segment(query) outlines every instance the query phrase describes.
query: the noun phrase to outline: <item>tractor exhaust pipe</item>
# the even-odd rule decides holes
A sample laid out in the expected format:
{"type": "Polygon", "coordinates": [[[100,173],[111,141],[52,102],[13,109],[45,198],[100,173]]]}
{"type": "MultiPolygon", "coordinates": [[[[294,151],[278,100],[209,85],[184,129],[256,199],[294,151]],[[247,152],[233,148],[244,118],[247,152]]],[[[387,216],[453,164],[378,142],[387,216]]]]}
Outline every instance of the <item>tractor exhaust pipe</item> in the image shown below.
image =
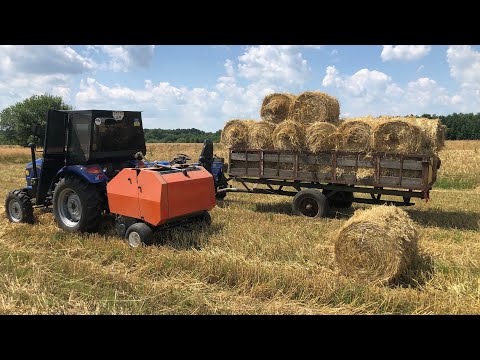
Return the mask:
{"type": "Polygon", "coordinates": [[[36,164],[35,147],[35,143],[29,143],[28,147],[29,146],[31,150],[32,164],[33,173],[33,177],[36,179],[38,178],[38,174],[36,164]]]}

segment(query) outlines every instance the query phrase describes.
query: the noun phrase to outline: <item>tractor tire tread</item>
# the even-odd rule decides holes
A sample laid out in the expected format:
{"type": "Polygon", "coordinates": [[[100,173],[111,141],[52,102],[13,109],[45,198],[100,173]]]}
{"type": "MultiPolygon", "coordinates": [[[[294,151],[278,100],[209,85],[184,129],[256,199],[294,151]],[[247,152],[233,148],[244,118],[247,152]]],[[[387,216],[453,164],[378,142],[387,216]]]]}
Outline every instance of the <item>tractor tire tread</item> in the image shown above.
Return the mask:
{"type": "MultiPolygon", "coordinates": [[[[76,190],[79,196],[84,198],[87,210],[85,215],[86,219],[77,231],[92,233],[97,231],[102,220],[102,212],[104,208],[103,202],[104,196],[102,189],[102,187],[97,184],[91,184],[76,176],[67,175],[57,183],[54,192],[60,186],[64,184],[76,190]]],[[[57,220],[57,224],[60,225],[57,220]]]]}
{"type": "Polygon", "coordinates": [[[11,198],[16,197],[19,201],[21,205],[22,209],[23,218],[21,222],[33,224],[34,220],[33,208],[30,196],[28,194],[25,190],[20,189],[16,190],[10,191],[7,195],[5,202],[6,214],[8,218],[8,204],[11,198]]]}

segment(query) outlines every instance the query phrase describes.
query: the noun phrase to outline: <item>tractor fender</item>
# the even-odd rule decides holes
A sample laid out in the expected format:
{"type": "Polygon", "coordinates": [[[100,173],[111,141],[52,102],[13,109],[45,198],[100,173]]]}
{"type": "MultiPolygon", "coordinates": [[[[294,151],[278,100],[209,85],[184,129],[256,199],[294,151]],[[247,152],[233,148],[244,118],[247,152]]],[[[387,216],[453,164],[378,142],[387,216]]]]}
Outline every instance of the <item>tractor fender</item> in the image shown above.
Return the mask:
{"type": "Polygon", "coordinates": [[[79,165],[69,165],[71,166],[66,166],[59,170],[56,175],[52,183],[52,189],[55,184],[60,180],[58,179],[65,177],[65,175],[70,174],[76,175],[85,180],[89,183],[102,183],[108,180],[107,176],[102,172],[98,174],[91,173],[86,170],[87,166],[79,165]]]}

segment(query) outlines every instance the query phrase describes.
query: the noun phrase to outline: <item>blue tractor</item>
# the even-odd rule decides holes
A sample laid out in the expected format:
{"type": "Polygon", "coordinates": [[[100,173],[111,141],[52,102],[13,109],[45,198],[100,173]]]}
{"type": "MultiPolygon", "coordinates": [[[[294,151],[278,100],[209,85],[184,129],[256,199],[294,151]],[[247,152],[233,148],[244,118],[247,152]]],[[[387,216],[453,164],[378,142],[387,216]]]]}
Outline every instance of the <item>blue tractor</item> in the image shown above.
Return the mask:
{"type": "MultiPolygon", "coordinates": [[[[185,164],[191,159],[182,153],[171,161],[143,161],[146,149],[141,112],[100,110],[77,110],[63,111],[49,110],[45,129],[35,125],[32,129],[36,138],[43,137],[43,158],[35,159],[35,143],[30,144],[32,160],[26,167],[26,187],[12,191],[7,196],[5,204],[7,217],[12,222],[34,223],[33,208],[52,206],[56,223],[63,229],[70,232],[95,232],[101,223],[102,215],[109,212],[106,190],[106,184],[125,168],[169,166],[185,164]]],[[[197,165],[201,165],[213,175],[215,190],[226,187],[227,183],[224,173],[224,160],[213,155],[213,143],[206,139],[197,165]]],[[[219,193],[217,197],[223,197],[226,193],[219,193]]]]}

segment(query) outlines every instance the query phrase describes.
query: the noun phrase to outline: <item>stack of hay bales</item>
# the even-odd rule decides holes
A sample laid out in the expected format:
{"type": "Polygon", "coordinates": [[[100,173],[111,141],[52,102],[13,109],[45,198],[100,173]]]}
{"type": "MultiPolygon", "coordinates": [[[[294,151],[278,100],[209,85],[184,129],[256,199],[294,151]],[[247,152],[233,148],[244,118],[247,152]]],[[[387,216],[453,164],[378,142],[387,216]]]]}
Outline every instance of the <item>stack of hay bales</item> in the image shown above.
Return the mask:
{"type": "Polygon", "coordinates": [[[335,241],[335,260],[341,272],[345,275],[373,283],[388,284],[402,276],[413,263],[418,253],[417,243],[418,235],[415,224],[404,210],[394,206],[373,206],[366,210],[357,210],[338,232],[335,241]]]}
{"type": "Polygon", "coordinates": [[[235,119],[227,122],[222,132],[221,141],[227,148],[232,149],[250,148],[255,149],[270,149],[317,152],[337,149],[341,142],[337,129],[337,125],[339,121],[340,107],[338,100],[328,94],[316,91],[307,91],[297,96],[286,93],[274,93],[264,97],[260,111],[261,121],[235,119]]]}
{"type": "Polygon", "coordinates": [[[382,116],[375,118],[370,116],[366,117],[345,119],[339,127],[339,131],[341,135],[341,145],[338,147],[345,151],[376,152],[388,152],[402,154],[424,154],[429,155],[438,153],[444,146],[445,132],[445,126],[441,124],[440,119],[431,119],[408,117],[394,117],[382,116]]]}
{"type": "Polygon", "coordinates": [[[445,133],[445,128],[438,119],[429,119],[410,117],[392,117],[382,116],[375,118],[371,116],[339,120],[340,106],[337,99],[327,94],[316,91],[307,91],[297,96],[285,93],[276,93],[265,96],[260,111],[261,121],[235,119],[227,122],[222,132],[221,141],[229,149],[271,149],[316,152],[336,150],[367,153],[380,152],[400,154],[420,154],[431,155],[436,154],[444,147],[445,133]]]}

